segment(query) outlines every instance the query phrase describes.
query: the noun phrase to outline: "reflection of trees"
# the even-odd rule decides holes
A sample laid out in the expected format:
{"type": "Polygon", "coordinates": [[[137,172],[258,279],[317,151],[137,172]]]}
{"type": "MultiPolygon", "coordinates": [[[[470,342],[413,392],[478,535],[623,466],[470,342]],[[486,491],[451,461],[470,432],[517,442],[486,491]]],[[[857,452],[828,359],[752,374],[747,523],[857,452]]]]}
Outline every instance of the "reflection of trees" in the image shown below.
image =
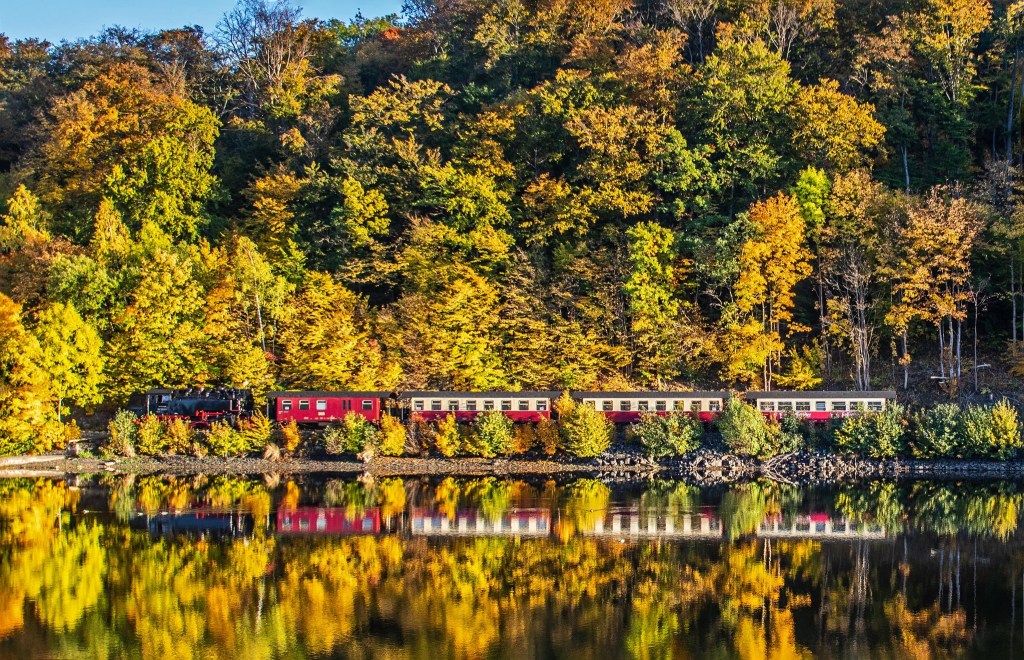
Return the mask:
{"type": "Polygon", "coordinates": [[[966,484],[935,482],[914,482],[905,486],[887,482],[875,482],[865,486],[857,486],[844,489],[836,496],[836,509],[851,521],[871,521],[880,524],[892,533],[909,529],[926,531],[942,535],[965,533],[1005,540],[1017,530],[1024,501],[1024,493],[1019,492],[1014,484],[966,484]]]}
{"type": "MultiPolygon", "coordinates": [[[[119,483],[117,498],[164,509],[182,498],[203,507],[245,510],[257,517],[277,505],[337,498],[338,506],[374,506],[395,517],[409,506],[434,505],[441,511],[474,508],[494,517],[515,508],[550,506],[559,532],[544,540],[489,537],[432,539],[394,535],[343,537],[274,537],[262,526],[249,538],[155,538],[115,520],[106,526],[60,513],[74,507],[77,494],[59,481],[5,483],[0,506],[0,639],[39,628],[58,657],[147,657],[200,658],[344,656],[514,657],[794,657],[845,652],[859,656],[943,657],[967,653],[977,641],[969,623],[965,565],[979,566],[955,534],[922,541],[823,543],[812,540],[769,540],[747,536],[766,516],[792,515],[800,493],[765,481],[723,493],[722,522],[740,540],[724,543],[622,543],[579,535],[613,507],[613,491],[597,480],[583,480],[564,486],[484,478],[411,484],[397,478],[321,484],[281,482],[272,493],[263,481],[226,478],[163,480],[144,477],[119,483]]],[[[912,506],[942,486],[877,487],[847,490],[836,502],[851,515],[917,526],[944,517],[944,531],[966,523],[997,537],[1016,530],[1017,493],[1011,488],[953,489],[919,514],[912,506]]],[[[700,505],[699,492],[679,484],[655,483],[637,498],[641,511],[692,512],[700,505]]],[[[999,583],[1004,573],[1019,583],[1023,555],[981,565],[999,583]]]]}

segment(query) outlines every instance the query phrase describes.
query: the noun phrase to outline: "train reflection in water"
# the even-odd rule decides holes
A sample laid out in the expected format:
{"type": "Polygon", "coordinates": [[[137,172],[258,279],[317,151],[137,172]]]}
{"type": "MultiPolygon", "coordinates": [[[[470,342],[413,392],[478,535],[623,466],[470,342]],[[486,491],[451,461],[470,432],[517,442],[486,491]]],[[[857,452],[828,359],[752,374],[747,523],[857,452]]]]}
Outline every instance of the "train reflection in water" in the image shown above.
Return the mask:
{"type": "MultiPolygon", "coordinates": [[[[428,537],[481,536],[529,537],[538,538],[554,536],[556,521],[566,512],[541,508],[516,509],[489,514],[477,509],[458,510],[452,515],[428,507],[411,507],[406,514],[384,521],[379,507],[356,508],[307,506],[278,509],[273,528],[281,536],[317,535],[330,536],[390,534],[428,537]]],[[[635,507],[620,507],[603,511],[585,512],[586,525],[575,527],[581,536],[629,540],[660,539],[726,539],[726,526],[714,510],[679,513],[652,512],[635,507]]],[[[808,513],[789,516],[767,515],[752,531],[752,535],[762,538],[812,538],[821,540],[880,539],[887,537],[886,529],[880,525],[848,521],[844,518],[823,513],[808,513]]],[[[152,516],[139,515],[132,523],[133,528],[147,530],[155,536],[184,535],[189,536],[238,537],[251,535],[255,526],[252,514],[185,511],[152,516]]]]}

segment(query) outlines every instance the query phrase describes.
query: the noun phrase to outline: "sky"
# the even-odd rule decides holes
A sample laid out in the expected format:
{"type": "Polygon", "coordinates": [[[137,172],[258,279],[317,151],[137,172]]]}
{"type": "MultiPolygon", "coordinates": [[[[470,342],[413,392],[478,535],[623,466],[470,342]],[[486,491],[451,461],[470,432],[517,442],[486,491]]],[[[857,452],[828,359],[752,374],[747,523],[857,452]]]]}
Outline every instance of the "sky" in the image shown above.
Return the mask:
{"type": "MultiPolygon", "coordinates": [[[[199,24],[210,32],[223,15],[235,5],[236,0],[0,0],[0,32],[13,39],[32,37],[43,38],[57,44],[64,39],[71,41],[96,34],[105,27],[117,25],[148,31],[199,24]]],[[[400,12],[402,0],[294,0],[306,17],[350,19],[359,11],[368,17],[400,12]]]]}

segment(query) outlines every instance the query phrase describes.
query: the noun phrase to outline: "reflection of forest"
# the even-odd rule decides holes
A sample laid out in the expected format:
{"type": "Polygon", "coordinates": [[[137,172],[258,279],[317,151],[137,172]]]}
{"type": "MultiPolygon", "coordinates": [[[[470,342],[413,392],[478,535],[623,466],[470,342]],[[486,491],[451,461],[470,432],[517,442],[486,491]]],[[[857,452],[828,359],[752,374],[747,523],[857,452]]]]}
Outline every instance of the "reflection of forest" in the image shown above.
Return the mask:
{"type": "Polygon", "coordinates": [[[370,483],[221,479],[114,478],[76,488],[52,480],[0,482],[0,657],[283,657],[321,655],[446,657],[451,656],[671,657],[715,654],[723,657],[858,656],[937,657],[1024,650],[1024,572],[1024,547],[1017,533],[1021,496],[1011,485],[878,484],[835,491],[803,491],[765,481],[708,493],[674,482],[619,492],[591,479],[563,485],[487,479],[428,481],[391,479],[370,483]],[[610,539],[592,533],[618,515],[621,521],[715,520],[721,532],[712,542],[669,535],[630,538],[631,522],[610,539]],[[831,525],[842,521],[852,529],[887,529],[885,538],[770,537],[771,525],[831,525]],[[449,521],[445,534],[421,534],[415,516],[449,521]]]}

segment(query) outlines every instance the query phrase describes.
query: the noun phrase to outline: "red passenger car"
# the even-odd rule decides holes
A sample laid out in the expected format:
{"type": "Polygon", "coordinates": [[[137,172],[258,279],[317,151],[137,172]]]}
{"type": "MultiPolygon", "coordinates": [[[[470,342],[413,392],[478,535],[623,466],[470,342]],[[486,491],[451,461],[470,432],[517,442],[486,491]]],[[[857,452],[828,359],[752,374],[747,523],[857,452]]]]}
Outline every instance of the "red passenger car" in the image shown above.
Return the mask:
{"type": "Polygon", "coordinates": [[[349,413],[355,412],[371,422],[378,422],[381,416],[383,402],[388,400],[389,393],[385,392],[280,391],[267,393],[268,417],[280,423],[293,421],[300,424],[323,424],[342,421],[349,413]]]}
{"type": "Polygon", "coordinates": [[[294,509],[280,509],[277,513],[277,533],[282,534],[307,534],[340,535],[375,534],[381,531],[381,515],[378,507],[367,508],[361,513],[356,513],[344,507],[299,507],[294,509]]]}
{"type": "Polygon", "coordinates": [[[824,423],[831,419],[849,416],[861,411],[880,412],[893,403],[897,397],[895,391],[802,391],[798,392],[774,391],[772,392],[746,392],[745,399],[758,409],[765,417],[779,418],[789,414],[816,422],[824,423]]]}

